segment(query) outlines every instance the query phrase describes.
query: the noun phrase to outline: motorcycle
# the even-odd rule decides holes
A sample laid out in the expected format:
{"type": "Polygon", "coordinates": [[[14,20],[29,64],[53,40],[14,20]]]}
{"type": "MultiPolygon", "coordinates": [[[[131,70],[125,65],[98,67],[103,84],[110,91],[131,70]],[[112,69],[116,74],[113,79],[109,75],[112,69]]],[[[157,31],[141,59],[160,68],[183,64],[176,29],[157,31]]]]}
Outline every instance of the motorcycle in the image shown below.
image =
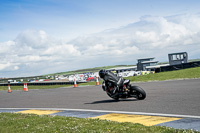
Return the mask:
{"type": "Polygon", "coordinates": [[[123,86],[119,87],[117,94],[113,96],[111,92],[115,86],[114,86],[112,82],[107,82],[103,81],[102,84],[102,88],[105,92],[106,90],[107,95],[112,98],[116,100],[119,100],[119,98],[123,99],[130,98],[135,98],[139,100],[144,100],[146,97],[146,93],[141,87],[137,86],[133,86],[130,84],[130,80],[127,79],[123,81],[123,86]]]}

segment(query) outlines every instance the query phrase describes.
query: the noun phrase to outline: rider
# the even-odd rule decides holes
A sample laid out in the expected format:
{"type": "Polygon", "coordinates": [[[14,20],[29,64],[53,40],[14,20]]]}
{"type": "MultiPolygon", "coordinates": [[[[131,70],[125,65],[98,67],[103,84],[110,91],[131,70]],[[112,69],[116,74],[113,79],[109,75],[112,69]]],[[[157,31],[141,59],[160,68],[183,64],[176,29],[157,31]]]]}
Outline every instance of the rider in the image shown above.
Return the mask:
{"type": "Polygon", "coordinates": [[[107,85],[107,82],[110,82],[114,84],[114,87],[112,91],[111,89],[111,94],[112,96],[116,96],[118,94],[119,88],[120,87],[123,85],[123,79],[122,78],[117,76],[113,73],[109,71],[107,71],[103,69],[99,71],[99,75],[105,82],[107,85]]]}

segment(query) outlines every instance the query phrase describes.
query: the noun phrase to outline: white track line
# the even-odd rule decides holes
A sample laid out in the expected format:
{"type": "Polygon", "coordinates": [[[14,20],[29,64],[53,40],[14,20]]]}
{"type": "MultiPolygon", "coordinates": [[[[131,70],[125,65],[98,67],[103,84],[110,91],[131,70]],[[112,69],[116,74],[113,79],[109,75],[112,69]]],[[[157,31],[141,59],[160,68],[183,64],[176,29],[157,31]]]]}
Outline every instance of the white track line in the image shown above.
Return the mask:
{"type": "Polygon", "coordinates": [[[83,109],[73,109],[57,108],[0,108],[0,110],[16,110],[23,109],[27,110],[25,109],[29,109],[34,110],[32,109],[39,110],[53,110],[68,111],[78,111],[87,112],[85,111],[92,112],[107,113],[112,113],[127,114],[143,115],[158,116],[173,117],[188,118],[196,118],[200,119],[200,116],[188,115],[183,115],[171,114],[155,113],[138,112],[134,112],[122,111],[117,111],[103,110],[99,110],[83,109]]]}

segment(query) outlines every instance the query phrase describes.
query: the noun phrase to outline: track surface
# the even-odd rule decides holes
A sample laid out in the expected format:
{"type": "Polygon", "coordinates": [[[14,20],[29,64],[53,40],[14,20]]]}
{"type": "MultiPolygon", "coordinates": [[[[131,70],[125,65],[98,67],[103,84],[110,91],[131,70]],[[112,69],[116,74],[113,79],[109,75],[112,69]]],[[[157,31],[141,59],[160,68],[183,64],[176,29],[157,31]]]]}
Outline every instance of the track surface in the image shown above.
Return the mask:
{"type": "Polygon", "coordinates": [[[0,108],[56,108],[79,109],[104,110],[126,111],[133,112],[163,113],[166,114],[191,115],[200,116],[200,83],[200,79],[194,79],[190,80],[164,81],[158,82],[136,83],[132,84],[142,87],[147,93],[147,99],[139,101],[135,99],[123,99],[118,102],[109,98],[106,94],[101,88],[101,86],[79,86],[76,88],[63,88],[40,90],[29,90],[29,92],[23,92],[23,88],[20,90],[12,90],[12,93],[8,93],[7,91],[0,91],[0,108]]]}

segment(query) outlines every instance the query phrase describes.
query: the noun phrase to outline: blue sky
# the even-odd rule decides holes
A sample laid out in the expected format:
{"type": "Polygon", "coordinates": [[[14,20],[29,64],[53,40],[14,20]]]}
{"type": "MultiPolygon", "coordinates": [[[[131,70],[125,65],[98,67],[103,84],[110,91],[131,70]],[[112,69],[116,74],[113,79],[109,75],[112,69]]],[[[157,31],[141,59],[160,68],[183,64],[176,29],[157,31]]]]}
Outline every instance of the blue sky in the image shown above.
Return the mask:
{"type": "Polygon", "coordinates": [[[38,75],[71,70],[101,66],[121,64],[135,64],[137,58],[150,57],[155,57],[160,61],[167,61],[167,53],[174,52],[188,51],[190,58],[199,58],[199,41],[198,37],[200,30],[200,11],[199,9],[200,1],[196,0],[33,0],[0,0],[0,57],[2,61],[0,64],[0,77],[10,77],[38,75]],[[175,49],[172,45],[176,45],[175,49]]]}
{"type": "Polygon", "coordinates": [[[199,1],[187,0],[146,0],[33,0],[1,0],[0,3],[0,20],[1,27],[0,25],[1,36],[0,40],[4,41],[15,38],[21,31],[28,29],[40,29],[44,30],[50,34],[60,37],[67,38],[75,37],[79,35],[93,33],[101,31],[106,29],[119,27],[135,21],[142,16],[148,15],[157,16],[166,16],[179,14],[186,13],[197,13],[199,10],[199,1]]]}

